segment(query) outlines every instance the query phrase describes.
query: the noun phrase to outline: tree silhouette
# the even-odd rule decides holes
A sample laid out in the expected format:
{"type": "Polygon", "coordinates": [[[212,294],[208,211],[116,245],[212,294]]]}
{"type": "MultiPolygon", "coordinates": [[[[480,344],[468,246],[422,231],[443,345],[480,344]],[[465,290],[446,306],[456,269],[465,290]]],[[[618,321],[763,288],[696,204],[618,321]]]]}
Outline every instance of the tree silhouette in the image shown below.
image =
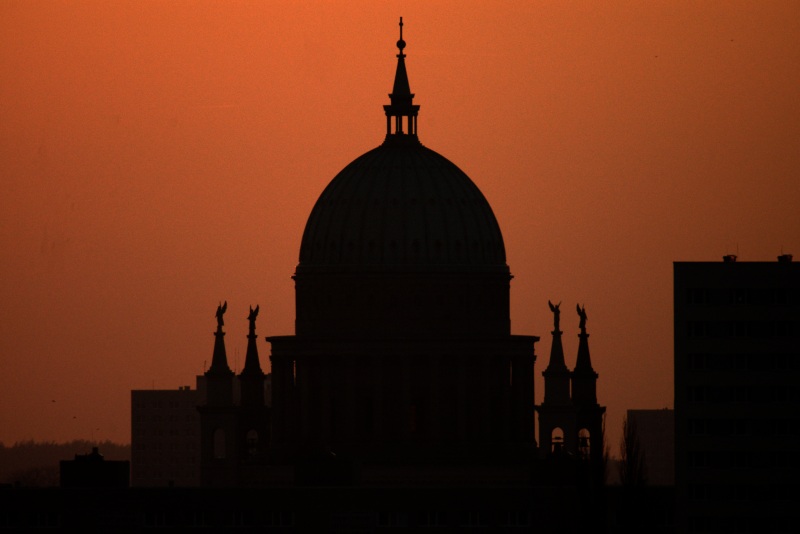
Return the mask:
{"type": "Polygon", "coordinates": [[[620,446],[620,452],[619,473],[622,486],[643,486],[646,484],[645,459],[645,453],[642,448],[639,440],[636,423],[626,415],[623,420],[623,431],[620,446]]]}

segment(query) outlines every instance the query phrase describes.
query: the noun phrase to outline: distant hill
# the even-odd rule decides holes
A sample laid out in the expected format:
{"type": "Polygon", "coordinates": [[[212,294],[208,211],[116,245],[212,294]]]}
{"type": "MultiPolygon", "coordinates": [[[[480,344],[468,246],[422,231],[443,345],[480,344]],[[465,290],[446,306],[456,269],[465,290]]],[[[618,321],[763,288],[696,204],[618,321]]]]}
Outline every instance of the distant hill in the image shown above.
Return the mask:
{"type": "Polygon", "coordinates": [[[76,454],[86,454],[91,452],[93,447],[97,447],[106,460],[130,460],[131,449],[129,444],[117,444],[109,441],[97,442],[82,440],[78,440],[70,442],[62,443],[25,441],[16,443],[10,447],[0,443],[0,484],[19,484],[25,486],[57,486],[59,482],[59,461],[74,459],[76,454]]]}

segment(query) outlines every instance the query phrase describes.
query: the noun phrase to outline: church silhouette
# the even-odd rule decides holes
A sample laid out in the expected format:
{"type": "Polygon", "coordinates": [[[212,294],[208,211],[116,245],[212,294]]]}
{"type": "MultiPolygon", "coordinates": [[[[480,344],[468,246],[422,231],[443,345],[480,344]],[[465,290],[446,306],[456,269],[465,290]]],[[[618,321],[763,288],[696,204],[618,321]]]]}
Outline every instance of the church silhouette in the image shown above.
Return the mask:
{"type": "Polygon", "coordinates": [[[267,337],[271,347],[271,407],[264,401],[264,378],[256,345],[255,323],[258,309],[251,309],[246,362],[238,377],[228,367],[222,326],[227,304],[219,306],[212,364],[203,377],[206,398],[200,401],[201,466],[200,485],[213,487],[284,483],[303,484],[530,484],[537,479],[537,465],[553,453],[584,460],[598,467],[602,462],[602,422],[605,409],[596,403],[596,373],[590,364],[585,310],[578,306],[581,330],[576,368],[570,372],[565,363],[558,321],[560,310],[551,304],[556,319],[549,365],[545,372],[545,399],[537,408],[540,420],[539,447],[535,435],[534,371],[536,335],[511,335],[509,307],[510,275],[501,231],[489,203],[472,180],[452,162],[419,142],[418,105],[414,104],[408,76],[401,18],[396,71],[389,104],[384,106],[387,133],[382,144],[355,159],[333,178],[316,202],[306,224],[295,274],[296,335],[267,337]]]}

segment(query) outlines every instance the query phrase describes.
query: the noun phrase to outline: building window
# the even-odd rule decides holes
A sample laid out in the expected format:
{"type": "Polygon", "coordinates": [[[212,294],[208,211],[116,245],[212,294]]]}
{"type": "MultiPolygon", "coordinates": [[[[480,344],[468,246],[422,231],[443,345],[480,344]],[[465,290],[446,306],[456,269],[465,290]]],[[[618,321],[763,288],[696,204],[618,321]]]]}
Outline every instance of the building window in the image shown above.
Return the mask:
{"type": "Polygon", "coordinates": [[[751,290],[744,288],[737,288],[733,290],[733,303],[739,305],[751,304],[751,290]]]}
{"type": "Polygon", "coordinates": [[[462,519],[462,526],[469,527],[488,527],[490,523],[490,514],[485,511],[470,511],[463,514],[462,519]]]}
{"type": "Polygon", "coordinates": [[[699,403],[706,402],[707,394],[705,386],[689,386],[688,389],[688,393],[689,401],[693,403],[699,403]]]}
{"type": "Polygon", "coordinates": [[[708,290],[704,288],[687,288],[687,304],[692,305],[699,305],[708,304],[709,300],[708,294],[708,290]]]}
{"type": "Polygon", "coordinates": [[[435,511],[423,511],[418,513],[417,526],[428,527],[436,527],[445,525],[445,517],[443,512],[435,511]]]}
{"type": "Polygon", "coordinates": [[[690,370],[696,371],[701,370],[705,370],[710,367],[709,364],[710,356],[707,354],[689,354],[688,360],[690,370]]]}
{"type": "Polygon", "coordinates": [[[688,434],[691,436],[703,436],[709,434],[709,423],[707,419],[689,419],[688,424],[688,434]]]}
{"type": "Polygon", "coordinates": [[[513,511],[507,511],[500,514],[500,524],[504,526],[519,527],[525,527],[530,526],[531,522],[530,517],[530,513],[527,511],[513,511]]]}
{"type": "Polygon", "coordinates": [[[707,451],[689,451],[689,467],[693,469],[703,469],[707,468],[711,466],[711,454],[707,451]]]}
{"type": "Polygon", "coordinates": [[[733,434],[737,436],[744,436],[750,434],[750,421],[745,419],[737,419],[733,421],[733,434]]]}
{"type": "Polygon", "coordinates": [[[402,527],[407,526],[408,522],[407,514],[403,512],[385,511],[378,512],[378,526],[383,527],[402,527]]]}
{"type": "Polygon", "coordinates": [[[783,306],[789,304],[789,293],[787,289],[783,288],[777,288],[773,290],[772,299],[773,305],[783,306]]]}
{"type": "Polygon", "coordinates": [[[689,321],[687,324],[687,335],[691,338],[695,338],[708,337],[710,329],[708,321],[689,321]]]}

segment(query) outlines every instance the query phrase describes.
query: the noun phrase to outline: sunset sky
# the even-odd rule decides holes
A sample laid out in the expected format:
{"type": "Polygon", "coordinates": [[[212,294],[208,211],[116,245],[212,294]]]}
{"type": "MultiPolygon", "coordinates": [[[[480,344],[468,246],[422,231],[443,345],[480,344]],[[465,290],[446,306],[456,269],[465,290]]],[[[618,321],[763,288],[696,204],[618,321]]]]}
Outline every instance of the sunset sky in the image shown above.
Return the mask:
{"type": "Polygon", "coordinates": [[[800,253],[800,1],[373,1],[0,1],[0,441],[92,439],[130,442],[130,390],[190,386],[211,360],[217,303],[227,299],[226,340],[230,364],[240,370],[245,356],[248,306],[259,304],[258,333],[262,367],[269,370],[267,335],[294,334],[294,273],[306,217],[326,184],[351,160],[382,142],[396,59],[399,16],[403,16],[409,79],[420,109],[419,140],[460,166],[483,191],[501,224],[511,273],[512,333],[537,335],[536,402],[543,400],[541,375],[549,354],[552,317],[546,301],[561,302],[567,365],[574,365],[578,338],[577,302],[585,306],[600,403],[608,406],[607,429],[615,455],[625,409],[673,407],[672,262],[717,260],[736,253],[741,261],[774,261],[780,253],[800,253]]]}

